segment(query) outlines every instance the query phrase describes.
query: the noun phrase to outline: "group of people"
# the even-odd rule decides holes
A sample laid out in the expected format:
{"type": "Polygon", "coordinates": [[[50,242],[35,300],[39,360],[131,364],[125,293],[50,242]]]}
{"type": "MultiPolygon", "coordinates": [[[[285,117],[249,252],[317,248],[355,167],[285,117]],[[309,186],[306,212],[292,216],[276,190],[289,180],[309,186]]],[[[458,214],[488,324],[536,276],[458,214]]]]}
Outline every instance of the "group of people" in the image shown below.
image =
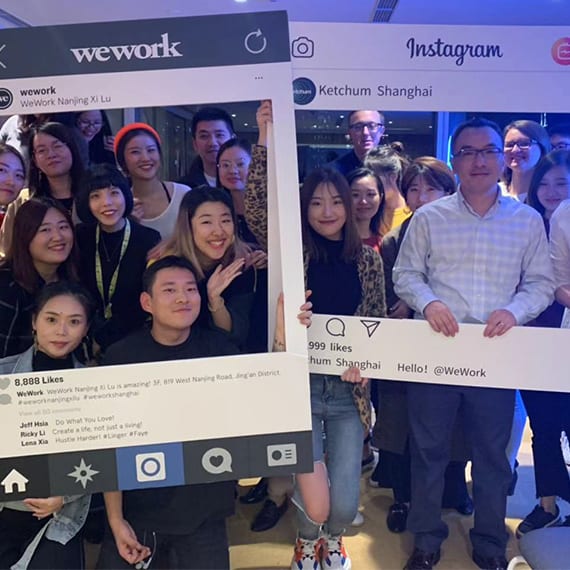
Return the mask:
{"type": "MultiPolygon", "coordinates": [[[[271,101],[263,101],[256,113],[260,139],[252,146],[236,137],[230,116],[219,108],[201,108],[192,119],[192,137],[197,156],[187,178],[178,183],[161,179],[161,135],[147,123],[131,123],[102,139],[113,160],[83,160],[74,129],[101,132],[104,117],[98,110],[77,116],[73,125],[38,118],[30,125],[17,117],[24,156],[10,143],[0,143],[0,205],[6,210],[0,233],[0,371],[6,373],[228,355],[268,351],[267,308],[267,126],[272,120],[271,101]]],[[[426,319],[434,331],[452,337],[459,333],[461,323],[482,323],[485,337],[501,336],[517,325],[560,327],[570,298],[570,201],[570,140],[531,121],[516,121],[503,130],[486,119],[473,119],[458,126],[451,138],[452,168],[433,157],[408,158],[402,144],[383,145],[384,115],[378,111],[358,110],[347,116],[353,148],[346,156],[309,174],[299,191],[305,284],[310,301],[301,307],[298,320],[309,325],[311,313],[426,319]]],[[[310,374],[314,471],[265,481],[266,500],[255,531],[274,525],[287,507],[289,493],[296,508],[297,537],[291,566],[292,570],[351,569],[351,561],[342,537],[357,516],[361,471],[375,460],[370,445],[379,449],[379,462],[370,478],[371,485],[391,487],[395,496],[386,521],[391,532],[413,531],[416,546],[404,568],[429,570],[438,562],[447,527],[440,516],[444,506],[475,517],[471,536],[474,562],[482,569],[506,569],[505,511],[526,410],[533,430],[533,453],[539,504],[519,526],[519,534],[560,522],[557,496],[570,501],[570,485],[560,445],[561,431],[570,431],[568,394],[523,391],[517,401],[514,390],[368,380],[353,366],[339,376],[310,374]],[[466,489],[465,465],[472,461],[473,500],[466,489]]],[[[234,484],[214,484],[104,494],[108,522],[98,568],[150,567],[152,560],[176,568],[229,568],[225,518],[233,512],[234,484]]],[[[0,568],[82,568],[81,529],[89,511],[89,496],[34,498],[0,504],[0,568]]],[[[279,301],[272,349],[284,351],[283,301],[279,301]]]]}

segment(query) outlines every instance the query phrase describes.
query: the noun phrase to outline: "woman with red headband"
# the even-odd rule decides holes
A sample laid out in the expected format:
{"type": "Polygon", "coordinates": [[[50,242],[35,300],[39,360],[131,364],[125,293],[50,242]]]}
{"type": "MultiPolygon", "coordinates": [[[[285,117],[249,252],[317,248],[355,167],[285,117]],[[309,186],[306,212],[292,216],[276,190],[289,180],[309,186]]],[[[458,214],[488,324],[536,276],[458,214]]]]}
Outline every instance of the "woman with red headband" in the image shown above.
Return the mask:
{"type": "Polygon", "coordinates": [[[180,204],[184,195],[190,188],[184,185],[172,182],[164,182],[159,176],[161,164],[161,140],[158,132],[146,123],[132,123],[123,127],[115,136],[114,147],[117,162],[131,181],[134,198],[134,206],[132,215],[141,224],[158,231],[163,239],[169,238],[173,232],[180,204]]]}

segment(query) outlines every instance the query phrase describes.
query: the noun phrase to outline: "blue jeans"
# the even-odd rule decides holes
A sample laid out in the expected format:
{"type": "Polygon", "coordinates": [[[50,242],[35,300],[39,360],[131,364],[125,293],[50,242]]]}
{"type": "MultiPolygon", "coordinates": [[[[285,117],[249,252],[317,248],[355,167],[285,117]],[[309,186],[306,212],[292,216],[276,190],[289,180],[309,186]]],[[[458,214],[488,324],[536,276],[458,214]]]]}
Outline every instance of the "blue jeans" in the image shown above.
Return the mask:
{"type": "MultiPolygon", "coordinates": [[[[360,486],[363,429],[358,411],[354,403],[351,384],[344,382],[337,376],[310,374],[310,382],[314,462],[325,461],[325,452],[329,480],[330,506],[330,513],[325,525],[326,532],[332,536],[341,536],[354,518],[358,509],[360,486]]],[[[312,521],[305,515],[302,499],[298,487],[295,492],[294,501],[297,506],[297,520],[299,536],[310,540],[318,538],[321,527],[312,521]]]]}

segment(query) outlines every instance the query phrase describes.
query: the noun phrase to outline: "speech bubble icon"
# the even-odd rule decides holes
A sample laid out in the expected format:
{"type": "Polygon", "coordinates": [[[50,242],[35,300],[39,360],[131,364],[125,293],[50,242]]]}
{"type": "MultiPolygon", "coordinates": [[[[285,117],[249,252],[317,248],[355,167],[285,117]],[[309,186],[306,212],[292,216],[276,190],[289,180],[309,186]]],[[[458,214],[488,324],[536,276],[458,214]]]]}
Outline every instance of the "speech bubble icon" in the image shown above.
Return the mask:
{"type": "Polygon", "coordinates": [[[326,330],[331,336],[338,337],[345,337],[345,325],[343,321],[338,318],[332,318],[327,321],[325,326],[326,330]]]}
{"type": "Polygon", "coordinates": [[[10,384],[10,378],[6,377],[1,377],[0,380],[0,389],[4,390],[8,388],[10,384]]]}
{"type": "Polygon", "coordinates": [[[11,404],[12,400],[10,395],[8,394],[0,394],[0,405],[6,405],[11,404]]]}
{"type": "Polygon", "coordinates": [[[232,472],[232,457],[229,451],[223,448],[215,447],[205,452],[202,458],[202,465],[205,471],[212,474],[217,475],[227,472],[232,472]]]}

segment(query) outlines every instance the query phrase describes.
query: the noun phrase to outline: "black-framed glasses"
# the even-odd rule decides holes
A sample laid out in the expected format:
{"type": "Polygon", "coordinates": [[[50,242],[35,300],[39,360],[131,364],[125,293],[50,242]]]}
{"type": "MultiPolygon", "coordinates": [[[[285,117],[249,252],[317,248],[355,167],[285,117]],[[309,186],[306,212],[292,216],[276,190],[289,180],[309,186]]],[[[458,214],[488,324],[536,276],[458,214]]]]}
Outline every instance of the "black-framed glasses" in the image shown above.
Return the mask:
{"type": "MultiPolygon", "coordinates": [[[[151,533],[152,535],[153,545],[150,556],[143,560],[135,564],[134,567],[137,570],[148,570],[156,553],[157,549],[157,541],[156,534],[153,530],[151,533]]],[[[142,544],[146,546],[147,531],[145,529],[143,536],[142,544]]]]}
{"type": "Polygon", "coordinates": [[[504,149],[507,151],[512,151],[516,145],[520,150],[527,151],[533,145],[539,143],[533,139],[528,139],[526,140],[512,141],[504,143],[504,149]]]}
{"type": "Polygon", "coordinates": [[[496,147],[490,147],[482,149],[478,149],[467,147],[465,147],[460,149],[454,154],[454,158],[458,158],[474,160],[479,155],[486,159],[496,159],[504,153],[500,148],[496,147]]]}
{"type": "Polygon", "coordinates": [[[362,133],[364,130],[366,127],[370,133],[374,133],[378,132],[382,128],[384,128],[384,124],[376,122],[358,122],[349,126],[349,130],[351,130],[357,133],[362,133]]]}
{"type": "Polygon", "coordinates": [[[81,127],[86,128],[90,128],[98,129],[102,128],[103,124],[102,122],[98,121],[91,121],[80,119],[78,119],[78,123],[81,127]]]}

